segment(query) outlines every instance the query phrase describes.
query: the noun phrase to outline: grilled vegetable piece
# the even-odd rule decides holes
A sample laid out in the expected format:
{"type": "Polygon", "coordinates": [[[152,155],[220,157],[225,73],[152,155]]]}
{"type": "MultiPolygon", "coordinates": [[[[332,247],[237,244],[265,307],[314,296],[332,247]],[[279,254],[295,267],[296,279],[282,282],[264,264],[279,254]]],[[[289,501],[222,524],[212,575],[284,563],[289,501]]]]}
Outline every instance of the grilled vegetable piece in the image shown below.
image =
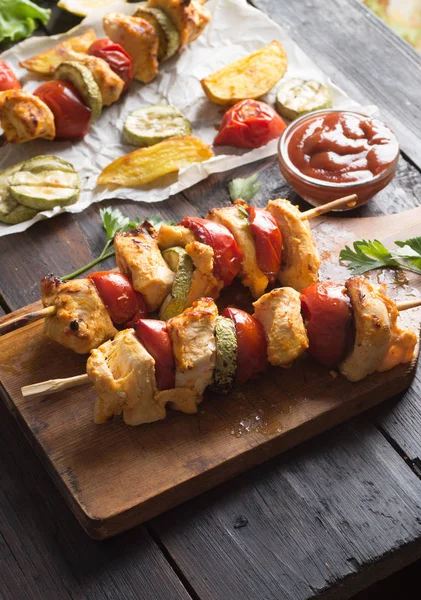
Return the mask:
{"type": "Polygon", "coordinates": [[[264,292],[268,284],[268,279],[265,274],[261,271],[257,263],[255,243],[251,232],[247,215],[243,215],[238,206],[231,206],[218,209],[212,209],[208,214],[206,218],[224,225],[232,233],[243,256],[243,260],[241,264],[240,275],[244,285],[249,288],[254,298],[259,298],[264,292]]]}
{"type": "Polygon", "coordinates": [[[64,282],[51,275],[41,280],[41,294],[44,307],[52,306],[56,307],[56,313],[46,318],[44,322],[44,333],[51,339],[80,354],[87,353],[115,335],[116,331],[112,323],[105,306],[99,296],[94,284],[86,279],[80,279],[64,282]]]}
{"type": "Polygon", "coordinates": [[[186,307],[186,303],[190,288],[194,269],[192,260],[185,250],[180,247],[174,247],[166,250],[161,254],[166,261],[171,270],[175,273],[175,276],[171,291],[162,304],[159,315],[160,319],[167,320],[180,314],[186,307]]]}
{"type": "Polygon", "coordinates": [[[276,102],[276,108],[280,115],[290,120],[294,119],[309,112],[331,107],[332,105],[332,98],[329,89],[316,80],[306,80],[298,78],[293,78],[286,81],[282,81],[277,89],[276,102]]]}
{"type": "Polygon", "coordinates": [[[159,42],[158,51],[158,60],[161,61],[171,58],[178,50],[180,43],[180,36],[175,26],[165,12],[157,8],[147,7],[146,2],[138,7],[133,16],[141,18],[150,23],[157,33],[159,42]]]}
{"type": "Polygon", "coordinates": [[[30,71],[46,75],[51,75],[55,70],[66,58],[69,51],[85,53],[96,38],[95,32],[92,28],[79,36],[70,38],[48,50],[24,61],[20,62],[20,65],[30,71]]]}
{"type": "Polygon", "coordinates": [[[95,403],[94,416],[95,423],[105,423],[114,416],[122,414],[125,423],[131,425],[137,425],[156,421],[165,418],[166,412],[164,404],[155,401],[155,396],[157,389],[155,379],[155,361],[136,337],[133,329],[127,329],[118,333],[114,339],[109,341],[92,351],[87,363],[87,373],[91,379],[98,394],[98,398],[95,403]]]}
{"type": "Polygon", "coordinates": [[[278,41],[272,41],[270,44],[255,52],[226,66],[201,80],[202,87],[207,97],[215,103],[225,105],[233,104],[246,99],[256,99],[267,93],[283,76],[287,67],[287,56],[283,47],[278,41]]]}
{"type": "Polygon", "coordinates": [[[222,394],[226,394],[230,392],[234,384],[237,368],[237,338],[235,325],[231,319],[220,316],[216,319],[215,333],[216,345],[216,360],[214,378],[212,385],[212,389],[217,392],[222,394]]]}
{"type": "Polygon", "coordinates": [[[25,171],[29,171],[32,173],[39,173],[40,171],[44,171],[57,170],[65,172],[74,173],[75,171],[74,166],[69,162],[57,156],[51,155],[40,155],[27,160],[21,164],[25,171]]]}
{"type": "Polygon", "coordinates": [[[69,81],[76,89],[82,98],[85,104],[90,108],[92,115],[92,122],[95,122],[101,113],[103,104],[102,99],[101,92],[95,80],[93,75],[88,67],[76,61],[65,61],[58,66],[54,72],[54,79],[69,81]]]}
{"type": "Polygon", "coordinates": [[[136,187],[153,181],[165,175],[176,172],[196,162],[202,162],[212,157],[213,153],[209,146],[196,137],[187,136],[180,138],[172,138],[161,142],[150,147],[142,148],[115,160],[103,170],[98,179],[98,184],[136,187]]]}
{"type": "Polygon", "coordinates": [[[348,379],[353,382],[359,381],[380,368],[385,359],[391,344],[392,336],[392,326],[390,316],[384,298],[376,287],[371,284],[367,279],[361,276],[349,278],[345,285],[350,296],[353,311],[355,328],[355,339],[352,351],[339,366],[340,372],[348,379]]]}
{"type": "Polygon", "coordinates": [[[127,116],[124,124],[123,135],[126,142],[136,146],[150,146],[172,137],[183,137],[191,134],[191,126],[189,122],[178,109],[170,105],[157,105],[138,109],[132,112],[127,116]]]}
{"type": "Polygon", "coordinates": [[[111,40],[121,45],[133,59],[133,77],[144,83],[148,83],[154,79],[158,72],[158,36],[154,28],[146,21],[140,18],[117,13],[108,13],[103,19],[103,27],[106,34],[111,40]]]}
{"type": "Polygon", "coordinates": [[[313,239],[308,220],[301,220],[301,214],[298,208],[285,199],[270,200],[265,210],[272,214],[282,234],[283,246],[281,268],[278,279],[283,286],[290,286],[299,291],[318,281],[318,274],[320,263],[319,255],[313,239]]]}
{"type": "Polygon", "coordinates": [[[26,164],[22,169],[13,175],[9,180],[10,191],[15,200],[27,207],[38,210],[47,210],[57,206],[66,206],[76,202],[80,193],[80,184],[78,175],[75,171],[71,172],[58,170],[47,170],[34,173],[26,169],[26,164]]]}
{"type": "Polygon", "coordinates": [[[301,312],[300,294],[292,288],[286,287],[272,290],[253,303],[255,310],[254,317],[260,321],[264,329],[267,342],[267,353],[270,364],[283,367],[288,367],[308,348],[309,343],[301,312]]]}
{"type": "Polygon", "coordinates": [[[103,105],[108,106],[117,101],[120,97],[124,88],[124,81],[113,71],[108,63],[103,59],[96,56],[72,53],[67,60],[77,62],[87,67],[91,73],[95,82],[99,88],[103,105]]]}
{"type": "Polygon", "coordinates": [[[179,50],[199,37],[212,17],[203,6],[206,0],[148,0],[146,7],[161,9],[170,19],[175,26],[179,34],[180,39],[179,46],[179,50]]]}
{"type": "Polygon", "coordinates": [[[176,366],[176,388],[185,388],[188,392],[186,403],[189,402],[190,412],[196,412],[198,403],[202,400],[202,395],[208,385],[212,382],[216,359],[215,327],[218,310],[212,299],[208,298],[202,298],[184,311],[181,315],[175,317],[167,322],[167,327],[171,338],[176,366]]]}
{"type": "Polygon", "coordinates": [[[51,140],[54,139],[56,133],[53,113],[47,105],[39,98],[22,90],[10,90],[2,93],[2,97],[0,101],[0,122],[6,141],[12,143],[24,143],[39,138],[51,140]]]}
{"type": "Polygon", "coordinates": [[[11,194],[8,182],[12,175],[21,169],[25,162],[21,162],[5,170],[0,173],[0,222],[7,224],[16,224],[32,218],[37,214],[37,211],[26,207],[18,203],[11,194]]]}
{"type": "Polygon", "coordinates": [[[116,255],[117,265],[120,271],[131,278],[134,289],[142,294],[150,312],[158,309],[171,290],[174,279],[174,274],[163,258],[157,244],[154,231],[149,232],[145,226],[131,231],[117,233],[114,239],[114,248],[116,255]]]}

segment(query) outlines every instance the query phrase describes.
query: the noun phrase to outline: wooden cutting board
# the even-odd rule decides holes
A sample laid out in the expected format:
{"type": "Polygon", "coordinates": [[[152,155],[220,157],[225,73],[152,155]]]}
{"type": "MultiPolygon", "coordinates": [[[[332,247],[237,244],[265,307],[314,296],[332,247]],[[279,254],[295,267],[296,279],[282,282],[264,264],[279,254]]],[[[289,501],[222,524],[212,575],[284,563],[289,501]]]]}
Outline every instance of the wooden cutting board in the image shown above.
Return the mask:
{"type": "MultiPolygon", "coordinates": [[[[83,374],[86,359],[44,338],[39,322],[0,338],[0,366],[1,394],[85,530],[93,538],[102,539],[115,535],[157,515],[182,502],[193,497],[406,389],[414,378],[415,362],[382,374],[377,373],[354,385],[340,376],[334,376],[308,358],[303,358],[290,369],[272,368],[260,377],[227,396],[207,393],[197,415],[190,416],[170,411],[165,421],[137,427],[125,426],[119,418],[106,425],[95,425],[92,420],[95,394],[90,385],[38,399],[24,399],[20,391],[22,386],[49,379],[83,374]]],[[[355,239],[376,237],[388,244],[421,234],[421,207],[398,215],[358,219],[346,217],[322,218],[312,224],[323,261],[322,276],[344,281],[349,274],[338,262],[338,250],[355,239]]],[[[378,272],[374,276],[379,282],[391,280],[391,294],[403,298],[411,294],[420,295],[421,277],[414,277],[404,285],[390,274],[378,272]]],[[[420,314],[413,310],[406,313],[418,331],[420,314]]],[[[27,307],[6,318],[28,311],[27,307]]]]}

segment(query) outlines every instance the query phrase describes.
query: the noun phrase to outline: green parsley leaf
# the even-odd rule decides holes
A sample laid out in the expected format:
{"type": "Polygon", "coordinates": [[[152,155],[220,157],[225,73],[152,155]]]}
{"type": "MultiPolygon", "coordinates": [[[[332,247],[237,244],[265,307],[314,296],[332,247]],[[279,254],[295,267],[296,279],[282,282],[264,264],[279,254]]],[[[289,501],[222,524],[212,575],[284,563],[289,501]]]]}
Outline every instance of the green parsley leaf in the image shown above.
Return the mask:
{"type": "Polygon", "coordinates": [[[158,214],[154,214],[156,215],[152,215],[146,219],[155,229],[159,229],[160,226],[164,224],[169,225],[175,225],[174,221],[169,220],[165,220],[158,214]]]}
{"type": "Polygon", "coordinates": [[[243,206],[240,204],[237,205],[236,205],[239,212],[241,216],[247,220],[249,219],[249,216],[247,211],[244,206],[243,206]]]}
{"type": "Polygon", "coordinates": [[[248,178],[241,178],[233,179],[228,185],[230,196],[233,203],[236,199],[241,199],[249,203],[260,190],[261,184],[258,180],[259,175],[256,173],[248,178]]]}
{"type": "Polygon", "coordinates": [[[112,241],[116,234],[120,231],[124,231],[129,226],[130,220],[129,218],[123,216],[120,210],[111,207],[107,207],[100,210],[100,214],[106,234],[107,238],[107,242],[112,241]]]}
{"type": "Polygon", "coordinates": [[[416,273],[421,274],[421,236],[403,241],[396,241],[395,243],[399,249],[389,251],[382,243],[377,240],[369,241],[365,240],[354,242],[353,246],[353,250],[347,246],[340,252],[340,259],[348,263],[347,268],[354,272],[354,274],[361,274],[373,269],[388,267],[394,268],[398,267],[405,270],[409,270],[416,273]]]}

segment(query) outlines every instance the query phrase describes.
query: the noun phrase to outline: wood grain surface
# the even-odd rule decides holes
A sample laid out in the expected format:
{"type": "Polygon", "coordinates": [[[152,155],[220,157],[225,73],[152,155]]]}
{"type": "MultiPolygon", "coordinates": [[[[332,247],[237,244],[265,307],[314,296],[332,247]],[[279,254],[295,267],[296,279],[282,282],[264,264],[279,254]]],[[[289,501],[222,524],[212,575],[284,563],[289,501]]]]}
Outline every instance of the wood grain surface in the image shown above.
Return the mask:
{"type": "MultiPolygon", "coordinates": [[[[230,478],[375,405],[408,387],[415,373],[415,364],[402,365],[386,373],[376,374],[354,385],[341,377],[334,377],[325,369],[309,360],[301,360],[290,369],[270,369],[261,377],[227,396],[208,394],[197,416],[190,417],[180,414],[170,414],[164,421],[135,428],[126,427],[120,420],[100,427],[93,424],[92,415],[95,393],[89,385],[37,399],[21,397],[20,388],[29,383],[84,373],[85,359],[44,338],[41,323],[37,322],[0,338],[0,377],[12,410],[59,486],[73,511],[90,536],[102,539],[128,529],[230,478]]],[[[408,238],[414,235],[414,223],[420,218],[421,208],[400,214],[400,219],[387,216],[362,219],[322,218],[313,222],[316,239],[324,257],[325,276],[339,277],[338,250],[346,242],[366,237],[374,228],[381,239],[408,238]]]]}

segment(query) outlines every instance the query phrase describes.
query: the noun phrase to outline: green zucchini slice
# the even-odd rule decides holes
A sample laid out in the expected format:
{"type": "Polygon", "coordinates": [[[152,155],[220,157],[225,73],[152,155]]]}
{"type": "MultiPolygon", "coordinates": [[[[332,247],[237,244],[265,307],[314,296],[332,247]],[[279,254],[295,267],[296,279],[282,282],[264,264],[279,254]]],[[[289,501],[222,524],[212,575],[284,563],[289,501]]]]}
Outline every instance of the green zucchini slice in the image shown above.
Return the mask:
{"type": "Polygon", "coordinates": [[[179,110],[170,105],[157,105],[138,109],[128,115],[124,123],[123,136],[127,143],[137,146],[151,146],[164,140],[173,137],[183,137],[191,134],[191,126],[188,120],[183,116],[179,110]]]}
{"type": "Polygon", "coordinates": [[[82,64],[75,61],[65,61],[58,66],[54,72],[54,79],[69,81],[77,90],[80,94],[85,104],[90,108],[92,115],[92,122],[96,121],[101,114],[103,106],[101,92],[89,68],[82,64]]]}
{"type": "Polygon", "coordinates": [[[135,17],[139,17],[145,20],[152,25],[157,33],[159,39],[158,58],[159,61],[167,60],[176,53],[180,45],[180,36],[175,26],[167,14],[163,11],[157,8],[151,8],[146,6],[146,2],[138,7],[134,15],[135,17]]]}
{"type": "Polygon", "coordinates": [[[164,301],[161,307],[159,315],[160,319],[167,320],[180,314],[185,309],[187,299],[190,289],[194,268],[193,263],[191,258],[183,248],[179,247],[173,247],[163,251],[162,255],[170,268],[176,273],[171,292],[164,301]]]}
{"type": "Polygon", "coordinates": [[[215,334],[216,344],[216,364],[214,374],[214,380],[212,384],[212,389],[219,393],[225,394],[230,392],[234,384],[237,367],[237,338],[235,326],[231,319],[219,316],[216,322],[215,334]]]}
{"type": "Polygon", "coordinates": [[[293,78],[282,82],[277,89],[276,102],[276,108],[280,115],[286,119],[293,120],[307,113],[331,107],[332,105],[332,98],[329,89],[316,80],[305,80],[297,78],[293,78]]]}

